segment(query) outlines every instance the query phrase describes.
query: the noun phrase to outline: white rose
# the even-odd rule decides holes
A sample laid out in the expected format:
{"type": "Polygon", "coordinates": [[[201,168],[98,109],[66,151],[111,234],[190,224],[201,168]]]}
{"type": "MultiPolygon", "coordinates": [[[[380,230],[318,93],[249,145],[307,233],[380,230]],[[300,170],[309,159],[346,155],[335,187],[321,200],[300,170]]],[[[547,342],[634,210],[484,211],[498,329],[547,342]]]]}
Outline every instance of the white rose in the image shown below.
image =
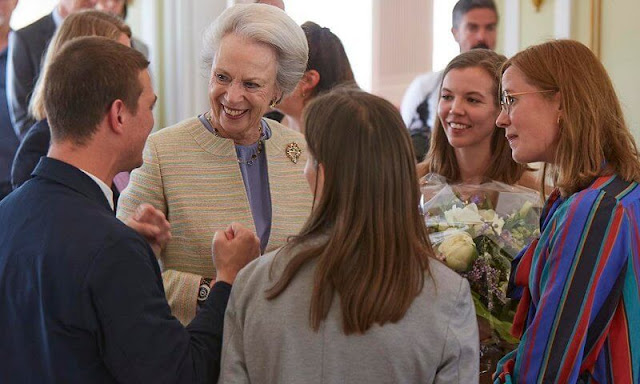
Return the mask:
{"type": "Polygon", "coordinates": [[[456,271],[461,272],[467,271],[477,257],[477,253],[475,245],[471,236],[465,232],[457,232],[454,234],[448,235],[440,245],[438,249],[445,259],[445,263],[451,268],[456,271]]]}
{"type": "Polygon", "coordinates": [[[450,226],[461,223],[466,224],[473,224],[482,223],[482,218],[478,212],[477,204],[472,203],[462,208],[454,207],[444,213],[446,219],[450,226]]]}

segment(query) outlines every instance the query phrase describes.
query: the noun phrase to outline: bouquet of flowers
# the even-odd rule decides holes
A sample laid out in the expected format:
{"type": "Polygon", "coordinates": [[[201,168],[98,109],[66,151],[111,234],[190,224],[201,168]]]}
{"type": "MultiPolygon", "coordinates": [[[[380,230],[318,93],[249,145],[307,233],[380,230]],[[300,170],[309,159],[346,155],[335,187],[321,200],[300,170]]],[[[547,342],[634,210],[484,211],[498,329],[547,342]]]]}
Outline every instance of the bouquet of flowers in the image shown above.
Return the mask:
{"type": "Polygon", "coordinates": [[[542,204],[537,192],[527,188],[491,181],[479,184],[461,184],[449,185],[442,176],[431,174],[421,180],[422,201],[421,205],[436,255],[450,267],[469,281],[478,318],[481,340],[481,352],[491,360],[511,350],[517,342],[509,333],[517,305],[505,296],[513,258],[539,234],[539,220],[542,204]]]}

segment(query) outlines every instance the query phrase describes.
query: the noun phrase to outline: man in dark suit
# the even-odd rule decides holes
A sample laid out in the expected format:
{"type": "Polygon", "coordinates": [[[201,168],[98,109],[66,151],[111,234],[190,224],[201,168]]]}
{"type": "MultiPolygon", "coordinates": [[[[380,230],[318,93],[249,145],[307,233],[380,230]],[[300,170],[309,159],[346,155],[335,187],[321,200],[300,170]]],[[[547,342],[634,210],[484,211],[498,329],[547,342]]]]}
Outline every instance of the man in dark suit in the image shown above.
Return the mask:
{"type": "Polygon", "coordinates": [[[36,82],[40,74],[42,59],[49,43],[57,28],[65,17],[80,10],[95,7],[95,0],[60,0],[52,13],[45,16],[33,23],[11,34],[9,45],[6,80],[7,98],[12,125],[17,136],[21,139],[34,122],[28,113],[28,104],[36,82]]]}
{"type": "Polygon", "coordinates": [[[259,253],[259,239],[247,229],[237,225],[216,233],[213,242],[217,272],[217,281],[195,319],[185,329],[171,313],[165,298],[160,271],[153,252],[146,240],[114,217],[109,186],[116,173],[142,165],[142,148],[154,122],[152,110],[156,100],[144,56],[131,48],[102,37],[84,37],[69,42],[50,64],[44,102],[53,136],[48,156],[42,159],[34,172],[34,178],[0,202],[0,308],[0,383],[178,383],[215,382],[219,371],[223,317],[232,283],[237,272],[259,253]]]}
{"type": "Polygon", "coordinates": [[[11,31],[10,24],[12,14],[17,5],[18,0],[1,0],[0,3],[0,201],[13,190],[11,184],[11,169],[14,155],[18,147],[19,142],[12,127],[8,109],[6,94],[6,68],[8,53],[8,42],[11,31]]]}

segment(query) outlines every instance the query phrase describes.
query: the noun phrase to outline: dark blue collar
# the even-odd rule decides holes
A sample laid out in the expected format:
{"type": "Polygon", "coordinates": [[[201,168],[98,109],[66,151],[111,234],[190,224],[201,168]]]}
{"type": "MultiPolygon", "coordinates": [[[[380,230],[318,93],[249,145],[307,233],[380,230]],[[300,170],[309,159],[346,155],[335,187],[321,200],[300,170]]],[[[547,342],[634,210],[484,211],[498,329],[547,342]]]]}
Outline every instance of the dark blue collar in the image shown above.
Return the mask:
{"type": "Polygon", "coordinates": [[[67,163],[48,157],[42,157],[33,172],[32,175],[53,181],[62,184],[75,191],[98,203],[106,209],[112,214],[114,214],[104,194],[96,182],[79,169],[67,163]]]}

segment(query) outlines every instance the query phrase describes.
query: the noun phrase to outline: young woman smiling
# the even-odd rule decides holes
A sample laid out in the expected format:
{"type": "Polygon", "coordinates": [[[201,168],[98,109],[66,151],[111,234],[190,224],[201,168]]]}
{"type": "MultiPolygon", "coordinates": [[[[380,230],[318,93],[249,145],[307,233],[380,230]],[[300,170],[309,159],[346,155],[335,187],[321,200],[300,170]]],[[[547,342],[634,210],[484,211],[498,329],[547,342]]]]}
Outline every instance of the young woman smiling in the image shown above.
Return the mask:
{"type": "Polygon", "coordinates": [[[489,179],[511,184],[519,183],[528,186],[534,186],[534,176],[527,170],[527,166],[516,163],[512,158],[509,144],[502,131],[498,129],[495,122],[500,112],[498,93],[499,83],[498,70],[507,58],[490,50],[482,49],[475,49],[459,55],[450,62],[444,72],[437,118],[433,131],[428,154],[424,161],[418,165],[418,175],[421,177],[428,173],[436,173],[442,175],[451,183],[480,183],[489,179]]]}

